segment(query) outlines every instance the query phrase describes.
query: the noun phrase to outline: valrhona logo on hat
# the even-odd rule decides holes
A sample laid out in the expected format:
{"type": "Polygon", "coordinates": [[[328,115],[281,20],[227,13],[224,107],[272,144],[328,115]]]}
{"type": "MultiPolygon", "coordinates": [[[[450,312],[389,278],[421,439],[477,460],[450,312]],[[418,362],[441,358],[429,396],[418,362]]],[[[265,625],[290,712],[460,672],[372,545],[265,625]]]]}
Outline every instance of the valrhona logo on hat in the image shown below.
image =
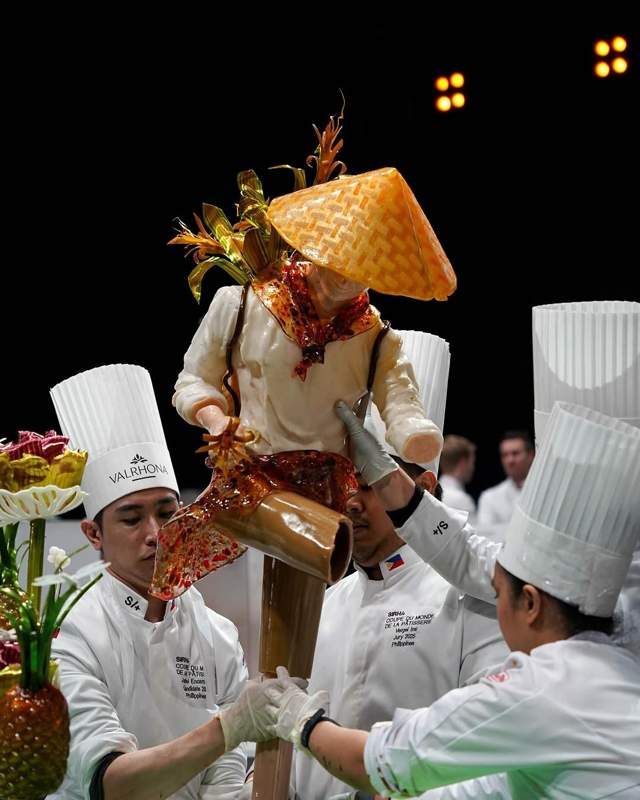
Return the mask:
{"type": "Polygon", "coordinates": [[[156,478],[161,474],[168,475],[168,471],[166,466],[162,464],[151,462],[146,458],[137,452],[133,459],[129,462],[130,466],[108,475],[110,481],[116,485],[123,480],[137,481],[152,480],[156,478]]]}

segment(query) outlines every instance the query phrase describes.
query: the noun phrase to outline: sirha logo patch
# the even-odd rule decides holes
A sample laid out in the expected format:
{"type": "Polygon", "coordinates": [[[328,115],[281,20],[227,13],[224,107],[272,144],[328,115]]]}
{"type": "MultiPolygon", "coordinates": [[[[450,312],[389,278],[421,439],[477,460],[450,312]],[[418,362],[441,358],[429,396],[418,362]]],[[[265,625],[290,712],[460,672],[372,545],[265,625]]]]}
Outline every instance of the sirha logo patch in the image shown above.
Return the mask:
{"type": "Polygon", "coordinates": [[[129,462],[130,466],[109,475],[109,479],[112,483],[117,485],[121,480],[139,481],[156,479],[160,474],[168,475],[168,471],[166,465],[151,462],[146,458],[138,453],[129,462]]]}

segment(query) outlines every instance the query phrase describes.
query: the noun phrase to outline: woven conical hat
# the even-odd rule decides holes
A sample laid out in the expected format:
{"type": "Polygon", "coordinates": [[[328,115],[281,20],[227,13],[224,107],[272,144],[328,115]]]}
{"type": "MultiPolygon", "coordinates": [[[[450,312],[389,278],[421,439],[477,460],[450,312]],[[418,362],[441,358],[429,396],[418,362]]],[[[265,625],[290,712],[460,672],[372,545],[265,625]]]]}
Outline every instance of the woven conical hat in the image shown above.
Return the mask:
{"type": "Polygon", "coordinates": [[[294,248],[317,265],[327,268],[382,293],[424,299],[446,299],[456,288],[456,276],[430,224],[407,183],[395,168],[385,168],[354,176],[345,176],[274,199],[269,208],[269,218],[282,237],[294,248]]]}

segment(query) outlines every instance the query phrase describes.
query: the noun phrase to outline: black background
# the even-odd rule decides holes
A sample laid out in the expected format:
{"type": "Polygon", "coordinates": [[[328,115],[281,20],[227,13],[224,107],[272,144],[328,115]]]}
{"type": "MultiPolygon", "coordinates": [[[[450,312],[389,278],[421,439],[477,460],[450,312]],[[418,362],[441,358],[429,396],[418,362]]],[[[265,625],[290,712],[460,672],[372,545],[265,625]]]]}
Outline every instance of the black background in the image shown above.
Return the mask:
{"type": "Polygon", "coordinates": [[[2,281],[3,371],[0,434],[12,438],[18,429],[42,430],[57,424],[47,389],[76,372],[106,363],[138,363],[150,369],[180,484],[203,486],[209,477],[194,453],[200,433],[181,421],[169,403],[184,350],[217,287],[230,280],[211,271],[205,279],[202,308],[190,296],[186,280],[190,266],[179,249],[166,247],[176,216],[189,222],[203,200],[222,206],[232,217],[237,171],[253,167],[261,175],[268,197],[289,192],[292,178],[267,168],[285,162],[301,167],[316,143],[311,124],[321,126],[340,108],[339,87],[347,97],[342,155],[351,173],[387,166],[397,166],[417,195],[457,272],[459,289],[445,304],[373,295],[373,301],[396,328],[428,330],[450,341],[452,359],[445,430],[468,436],[480,445],[474,493],[501,479],[496,442],[503,428],[532,428],[531,306],[542,303],[599,299],[638,299],[638,67],[640,44],[627,3],[561,20],[556,12],[539,4],[498,11],[435,13],[429,5],[351,9],[352,22],[343,22],[340,8],[319,6],[314,17],[301,20],[293,6],[286,22],[267,16],[258,18],[239,6],[224,21],[216,12],[174,7],[134,21],[125,15],[39,19],[37,35],[26,18],[4,32],[18,52],[5,78],[4,179],[6,206],[2,281]],[[593,77],[593,42],[618,34],[629,37],[630,72],[603,81],[593,77]],[[464,110],[442,115],[434,110],[434,78],[458,69],[465,73],[468,102],[464,110]]]}

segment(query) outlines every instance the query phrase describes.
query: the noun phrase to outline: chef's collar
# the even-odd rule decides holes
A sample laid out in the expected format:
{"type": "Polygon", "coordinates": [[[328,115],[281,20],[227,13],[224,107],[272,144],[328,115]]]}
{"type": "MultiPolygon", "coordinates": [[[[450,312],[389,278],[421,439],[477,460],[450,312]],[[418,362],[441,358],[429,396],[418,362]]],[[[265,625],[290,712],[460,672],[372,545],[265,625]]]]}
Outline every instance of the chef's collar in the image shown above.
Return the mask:
{"type": "MultiPolygon", "coordinates": [[[[378,563],[382,576],[382,582],[385,586],[391,584],[407,571],[408,568],[422,560],[409,546],[405,544],[378,563]]],[[[371,580],[364,569],[354,561],[355,568],[367,582],[371,580]]]]}
{"type": "Polygon", "coordinates": [[[144,619],[148,608],[148,600],[125,584],[119,579],[109,573],[105,573],[102,579],[110,582],[114,597],[119,606],[122,610],[131,614],[132,616],[144,619]]]}

